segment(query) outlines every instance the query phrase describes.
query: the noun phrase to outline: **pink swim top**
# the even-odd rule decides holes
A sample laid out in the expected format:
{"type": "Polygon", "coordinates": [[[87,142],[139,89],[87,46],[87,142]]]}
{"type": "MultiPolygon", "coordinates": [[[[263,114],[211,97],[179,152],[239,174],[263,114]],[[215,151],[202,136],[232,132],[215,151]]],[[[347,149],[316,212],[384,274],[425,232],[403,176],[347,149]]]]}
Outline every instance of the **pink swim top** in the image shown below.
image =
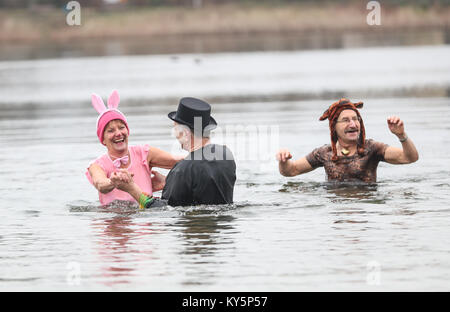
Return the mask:
{"type": "MultiPolygon", "coordinates": [[[[133,179],[142,190],[142,191],[152,195],[151,174],[151,170],[147,161],[147,158],[150,146],[148,145],[143,145],[139,146],[129,146],[129,154],[130,158],[127,170],[134,175],[133,179]]],[[[102,205],[106,205],[115,200],[137,201],[132,196],[125,192],[114,188],[111,192],[104,194],[99,192],[99,200],[102,205]]],[[[105,154],[90,163],[89,167],[94,163],[98,164],[104,171],[107,177],[109,178],[111,174],[117,170],[108,154],[105,154]]],[[[93,184],[92,178],[88,170],[86,170],[86,175],[91,184],[93,184]]]]}

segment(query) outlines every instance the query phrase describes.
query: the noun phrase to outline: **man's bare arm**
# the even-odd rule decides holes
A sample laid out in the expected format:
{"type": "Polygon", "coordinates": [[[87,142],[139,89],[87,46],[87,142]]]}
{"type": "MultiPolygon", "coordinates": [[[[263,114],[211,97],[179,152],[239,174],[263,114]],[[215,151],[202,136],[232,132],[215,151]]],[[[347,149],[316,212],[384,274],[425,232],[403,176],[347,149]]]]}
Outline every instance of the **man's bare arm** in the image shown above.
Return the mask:
{"type": "Polygon", "coordinates": [[[412,163],[418,160],[419,156],[417,151],[411,139],[408,138],[405,142],[402,142],[402,148],[399,148],[390,146],[386,148],[384,157],[386,162],[393,164],[407,164],[412,163]]]}
{"type": "Polygon", "coordinates": [[[387,119],[389,129],[392,133],[398,137],[402,144],[402,148],[392,147],[390,146],[386,148],[384,156],[386,162],[393,164],[408,164],[417,161],[419,157],[418,152],[414,144],[410,138],[406,135],[404,128],[404,124],[400,117],[392,116],[387,119]]]}
{"type": "Polygon", "coordinates": [[[295,160],[291,160],[292,156],[288,150],[282,149],[276,154],[276,158],[279,162],[279,172],[284,176],[290,177],[306,173],[314,170],[305,157],[295,160]]]}

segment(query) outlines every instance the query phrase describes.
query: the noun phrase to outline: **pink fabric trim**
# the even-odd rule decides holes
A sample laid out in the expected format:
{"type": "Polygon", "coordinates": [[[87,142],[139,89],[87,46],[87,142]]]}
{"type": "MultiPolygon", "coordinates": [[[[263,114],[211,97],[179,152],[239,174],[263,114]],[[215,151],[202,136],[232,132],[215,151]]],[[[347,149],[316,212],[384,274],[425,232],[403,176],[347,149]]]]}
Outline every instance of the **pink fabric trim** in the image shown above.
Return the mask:
{"type": "MultiPolygon", "coordinates": [[[[138,184],[142,191],[152,195],[151,174],[150,168],[147,161],[150,146],[146,145],[142,145],[138,146],[129,146],[130,160],[128,168],[127,168],[129,172],[134,174],[133,180],[138,184]]],[[[124,200],[136,202],[132,196],[127,193],[117,189],[115,189],[106,194],[98,192],[101,205],[106,205],[115,200],[124,200]]],[[[117,170],[114,166],[113,162],[107,154],[105,154],[90,163],[89,167],[94,163],[98,164],[104,171],[108,178],[113,172],[117,170]]],[[[85,174],[90,183],[93,184],[92,178],[89,173],[89,170],[86,170],[85,174]]]]}

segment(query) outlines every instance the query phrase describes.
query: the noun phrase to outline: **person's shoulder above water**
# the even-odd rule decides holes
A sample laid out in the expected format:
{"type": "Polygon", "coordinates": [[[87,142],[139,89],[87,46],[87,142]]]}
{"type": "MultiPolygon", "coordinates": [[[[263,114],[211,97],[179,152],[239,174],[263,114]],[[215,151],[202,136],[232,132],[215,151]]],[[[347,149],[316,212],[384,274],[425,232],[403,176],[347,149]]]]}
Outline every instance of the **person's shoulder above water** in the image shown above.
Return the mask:
{"type": "MultiPolygon", "coordinates": [[[[365,148],[367,151],[371,151],[376,150],[376,151],[380,150],[384,150],[388,145],[384,143],[370,139],[366,139],[365,142],[365,148]]],[[[322,154],[331,153],[332,149],[331,144],[324,144],[324,145],[314,149],[312,153],[318,154],[322,154]]]]}
{"type": "Polygon", "coordinates": [[[365,149],[366,153],[372,153],[378,156],[379,159],[384,161],[384,156],[386,149],[389,145],[372,139],[366,139],[365,142],[365,149]]]}
{"type": "Polygon", "coordinates": [[[233,154],[227,146],[223,145],[213,144],[209,144],[200,149],[194,151],[189,154],[182,160],[177,163],[173,168],[170,173],[179,175],[190,175],[195,168],[203,167],[213,163],[222,164],[221,166],[229,166],[225,164],[229,164],[235,167],[235,163],[233,154]],[[220,161],[227,161],[223,163],[220,161]]]}
{"type": "Polygon", "coordinates": [[[366,148],[379,148],[384,146],[388,146],[388,145],[382,142],[377,141],[373,139],[367,139],[366,138],[365,143],[366,148]]]}
{"type": "Polygon", "coordinates": [[[322,152],[331,152],[332,150],[331,144],[325,144],[315,149],[316,150],[322,152]]]}
{"type": "Polygon", "coordinates": [[[306,159],[313,168],[317,168],[318,167],[323,166],[324,161],[325,161],[329,158],[331,158],[332,150],[332,148],[330,144],[326,144],[322,146],[317,148],[316,148],[307,155],[306,154],[306,159]]]}
{"type": "Polygon", "coordinates": [[[227,160],[234,161],[234,157],[232,152],[228,147],[224,145],[214,144],[208,144],[202,148],[192,152],[184,160],[197,160],[216,161],[227,160]]]}
{"type": "Polygon", "coordinates": [[[212,146],[205,146],[204,149],[209,150],[211,153],[213,161],[214,160],[225,160],[234,161],[234,157],[232,152],[226,145],[210,144],[212,146]]]}

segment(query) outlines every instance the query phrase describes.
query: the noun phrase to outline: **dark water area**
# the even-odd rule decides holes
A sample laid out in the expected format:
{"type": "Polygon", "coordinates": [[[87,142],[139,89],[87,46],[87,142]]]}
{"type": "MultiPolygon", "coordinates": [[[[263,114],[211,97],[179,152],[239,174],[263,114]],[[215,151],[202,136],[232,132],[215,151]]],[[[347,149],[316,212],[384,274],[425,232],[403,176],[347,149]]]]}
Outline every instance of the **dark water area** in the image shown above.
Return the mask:
{"type": "Polygon", "coordinates": [[[43,41],[32,43],[11,42],[0,45],[0,61],[13,60],[64,58],[107,56],[167,54],[171,55],[186,54],[268,51],[285,51],[366,48],[371,47],[396,46],[441,45],[450,43],[450,30],[446,28],[422,28],[388,29],[375,27],[370,30],[354,30],[340,31],[318,30],[299,32],[232,34],[196,35],[178,35],[143,37],[79,39],[73,39],[59,42],[43,41]]]}

